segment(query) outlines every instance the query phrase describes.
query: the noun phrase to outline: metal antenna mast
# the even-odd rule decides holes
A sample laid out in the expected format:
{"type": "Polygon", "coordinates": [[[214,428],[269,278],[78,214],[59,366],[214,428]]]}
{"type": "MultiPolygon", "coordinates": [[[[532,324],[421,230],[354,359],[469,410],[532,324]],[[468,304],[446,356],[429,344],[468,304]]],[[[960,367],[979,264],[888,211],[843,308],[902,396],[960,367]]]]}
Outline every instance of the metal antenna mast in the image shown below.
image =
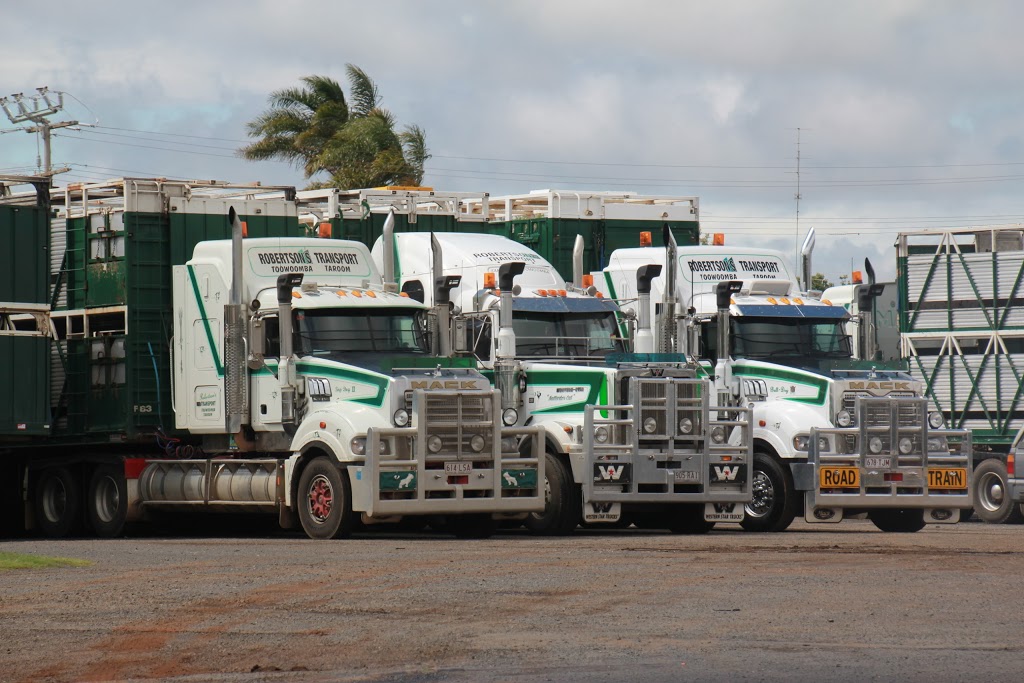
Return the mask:
{"type": "Polygon", "coordinates": [[[51,130],[77,125],[79,121],[68,121],[51,123],[46,119],[63,109],[63,92],[50,93],[46,86],[37,88],[37,94],[26,97],[20,92],[4,97],[0,97],[0,106],[14,125],[28,121],[37,124],[27,128],[20,128],[0,132],[14,132],[14,130],[22,130],[28,133],[39,133],[43,143],[43,175],[51,175],[51,130]],[[51,98],[55,93],[56,101],[51,98]]]}
{"type": "MultiPolygon", "coordinates": [[[[801,166],[801,161],[800,138],[801,128],[797,127],[796,130],[796,191],[795,195],[796,209],[795,242],[795,258],[794,263],[800,263],[800,232],[799,228],[801,192],[800,188],[801,166]]],[[[804,288],[810,289],[809,283],[801,283],[804,288]]]]}

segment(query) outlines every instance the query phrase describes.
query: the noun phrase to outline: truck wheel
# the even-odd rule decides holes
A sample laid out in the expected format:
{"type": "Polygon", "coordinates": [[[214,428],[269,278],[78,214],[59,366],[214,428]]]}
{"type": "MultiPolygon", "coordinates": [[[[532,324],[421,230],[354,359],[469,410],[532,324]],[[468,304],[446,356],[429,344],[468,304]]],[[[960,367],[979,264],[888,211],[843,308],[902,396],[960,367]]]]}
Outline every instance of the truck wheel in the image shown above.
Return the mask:
{"type": "Polygon", "coordinates": [[[89,526],[99,538],[114,538],[122,533],[127,515],[128,499],[126,482],[123,469],[109,464],[101,464],[94,469],[89,481],[85,507],[89,526]]]}
{"type": "Polygon", "coordinates": [[[448,517],[448,528],[458,539],[484,539],[492,536],[497,527],[497,522],[489,512],[481,514],[474,514],[452,515],[448,517]]]}
{"type": "Polygon", "coordinates": [[[746,531],[765,532],[779,532],[789,527],[795,516],[797,503],[792,478],[787,468],[768,454],[755,451],[752,472],[752,486],[753,500],[744,506],[744,519],[740,524],[746,531]]]}
{"type": "Polygon", "coordinates": [[[682,504],[672,506],[671,511],[666,516],[669,530],[676,534],[706,534],[714,527],[715,523],[706,521],[704,517],[704,504],[682,504]]]}
{"type": "Polygon", "coordinates": [[[975,512],[982,521],[993,524],[1012,523],[1018,523],[1024,520],[1020,506],[1013,502],[1008,494],[1007,477],[1007,471],[1004,463],[997,459],[986,459],[977,466],[974,473],[974,486],[975,512]]]}
{"type": "Polygon", "coordinates": [[[572,532],[578,525],[582,515],[580,490],[573,480],[571,471],[562,460],[546,452],[545,477],[545,505],[543,513],[531,513],[525,523],[528,529],[536,534],[547,535],[564,535],[572,532]]]}
{"type": "Polygon", "coordinates": [[[326,457],[318,457],[311,461],[304,469],[299,481],[297,500],[298,513],[302,527],[311,539],[335,539],[350,535],[355,517],[351,508],[351,494],[347,477],[326,457]]]}
{"type": "Polygon", "coordinates": [[[45,536],[53,538],[65,537],[76,533],[80,530],[82,521],[81,498],[78,479],[66,467],[52,467],[44,470],[38,480],[35,491],[34,508],[37,525],[45,536]]]}
{"type": "Polygon", "coordinates": [[[923,510],[917,509],[876,509],[869,512],[869,518],[875,526],[883,532],[896,533],[913,533],[921,530],[925,525],[923,510]]]}

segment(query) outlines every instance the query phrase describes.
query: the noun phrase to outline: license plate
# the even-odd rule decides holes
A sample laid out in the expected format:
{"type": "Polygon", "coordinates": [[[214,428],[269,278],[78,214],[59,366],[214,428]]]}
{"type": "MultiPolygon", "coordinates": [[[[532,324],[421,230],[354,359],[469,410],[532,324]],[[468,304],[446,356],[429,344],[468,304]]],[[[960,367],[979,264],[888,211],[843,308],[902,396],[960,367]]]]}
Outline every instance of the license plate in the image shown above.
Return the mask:
{"type": "Polygon", "coordinates": [[[883,469],[891,468],[892,462],[891,457],[864,457],[864,466],[867,468],[885,468],[883,469]]]}
{"type": "Polygon", "coordinates": [[[965,468],[928,468],[928,485],[929,489],[967,489],[967,472],[965,468]]]}
{"type": "Polygon", "coordinates": [[[688,471],[678,470],[674,472],[674,481],[679,482],[700,482],[700,473],[696,471],[688,471]]]}
{"type": "Polygon", "coordinates": [[[821,467],[819,470],[819,487],[825,489],[850,488],[860,488],[860,473],[858,469],[854,467],[821,467]]]}
{"type": "Polygon", "coordinates": [[[704,514],[705,521],[714,522],[742,522],[744,518],[744,507],[742,503],[706,503],[704,514]]]}
{"type": "Polygon", "coordinates": [[[465,461],[459,461],[455,462],[445,462],[445,471],[446,475],[467,475],[472,473],[472,463],[465,461]]]}

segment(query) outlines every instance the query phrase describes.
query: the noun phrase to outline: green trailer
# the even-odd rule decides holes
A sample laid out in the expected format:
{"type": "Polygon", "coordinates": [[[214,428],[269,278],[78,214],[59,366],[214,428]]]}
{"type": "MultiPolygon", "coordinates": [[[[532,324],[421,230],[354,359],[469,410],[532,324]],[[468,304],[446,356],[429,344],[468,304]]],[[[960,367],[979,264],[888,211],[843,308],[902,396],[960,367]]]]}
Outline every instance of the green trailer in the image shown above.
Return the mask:
{"type": "Polygon", "coordinates": [[[911,373],[925,384],[927,396],[935,407],[942,412],[949,428],[970,429],[975,450],[975,511],[987,522],[1024,521],[1024,478],[1016,477],[1011,448],[1024,426],[1024,230],[1014,227],[954,230],[936,230],[901,233],[897,241],[897,268],[902,354],[909,363],[911,373]]]}
{"type": "Polygon", "coordinates": [[[651,232],[655,240],[660,240],[664,224],[669,225],[679,246],[697,245],[699,241],[699,201],[697,197],[641,195],[633,193],[592,192],[546,189],[519,195],[488,197],[466,203],[466,214],[486,219],[489,232],[507,237],[530,247],[551,263],[565,279],[571,280],[573,276],[573,251],[576,235],[582,235],[585,244],[583,273],[598,271],[606,267],[611,253],[617,249],[641,246],[641,232],[651,232]]]}
{"type": "Polygon", "coordinates": [[[49,179],[41,177],[0,176],[0,388],[5,388],[0,393],[0,440],[7,438],[16,440],[47,433],[49,428],[48,382],[50,345],[49,312],[48,228],[49,222],[49,179]]]}

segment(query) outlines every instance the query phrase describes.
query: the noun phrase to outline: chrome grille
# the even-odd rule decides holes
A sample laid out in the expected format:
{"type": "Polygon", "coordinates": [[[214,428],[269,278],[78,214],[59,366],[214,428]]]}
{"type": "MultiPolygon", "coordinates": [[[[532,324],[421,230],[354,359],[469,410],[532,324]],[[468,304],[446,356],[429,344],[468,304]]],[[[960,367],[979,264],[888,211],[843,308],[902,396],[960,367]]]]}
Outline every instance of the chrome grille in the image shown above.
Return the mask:
{"type": "MultiPolygon", "coordinates": [[[[434,395],[427,391],[420,415],[413,418],[423,420],[427,437],[436,436],[441,439],[442,447],[437,453],[427,451],[428,461],[437,461],[450,459],[489,460],[492,449],[495,411],[493,395],[456,394],[434,395]],[[475,435],[483,437],[483,448],[478,451],[472,448],[471,443],[475,435]]],[[[407,395],[406,408],[411,415],[415,415],[411,393],[407,395]]]]}
{"type": "MultiPolygon", "coordinates": [[[[865,391],[845,391],[842,396],[842,410],[846,410],[851,416],[851,426],[857,425],[856,401],[858,397],[867,398],[878,398],[865,391]]],[[[893,391],[886,395],[885,398],[914,397],[914,392],[893,391]]],[[[886,420],[879,425],[887,425],[889,420],[887,412],[883,419],[886,420]]]]}
{"type": "Polygon", "coordinates": [[[641,438],[668,438],[667,423],[669,418],[668,391],[668,382],[664,380],[654,381],[637,380],[639,399],[638,403],[639,411],[639,421],[638,428],[641,438]],[[657,427],[652,433],[643,427],[651,417],[656,421],[657,427]]]}
{"type": "Polygon", "coordinates": [[[641,440],[660,440],[693,438],[703,433],[704,405],[699,389],[700,383],[690,380],[676,380],[665,378],[638,378],[633,380],[631,385],[637,396],[635,404],[638,410],[637,432],[641,440]],[[683,418],[690,419],[690,428],[687,433],[682,431],[680,423],[683,418]],[[656,426],[652,432],[643,428],[649,419],[654,419],[656,426]]]}

